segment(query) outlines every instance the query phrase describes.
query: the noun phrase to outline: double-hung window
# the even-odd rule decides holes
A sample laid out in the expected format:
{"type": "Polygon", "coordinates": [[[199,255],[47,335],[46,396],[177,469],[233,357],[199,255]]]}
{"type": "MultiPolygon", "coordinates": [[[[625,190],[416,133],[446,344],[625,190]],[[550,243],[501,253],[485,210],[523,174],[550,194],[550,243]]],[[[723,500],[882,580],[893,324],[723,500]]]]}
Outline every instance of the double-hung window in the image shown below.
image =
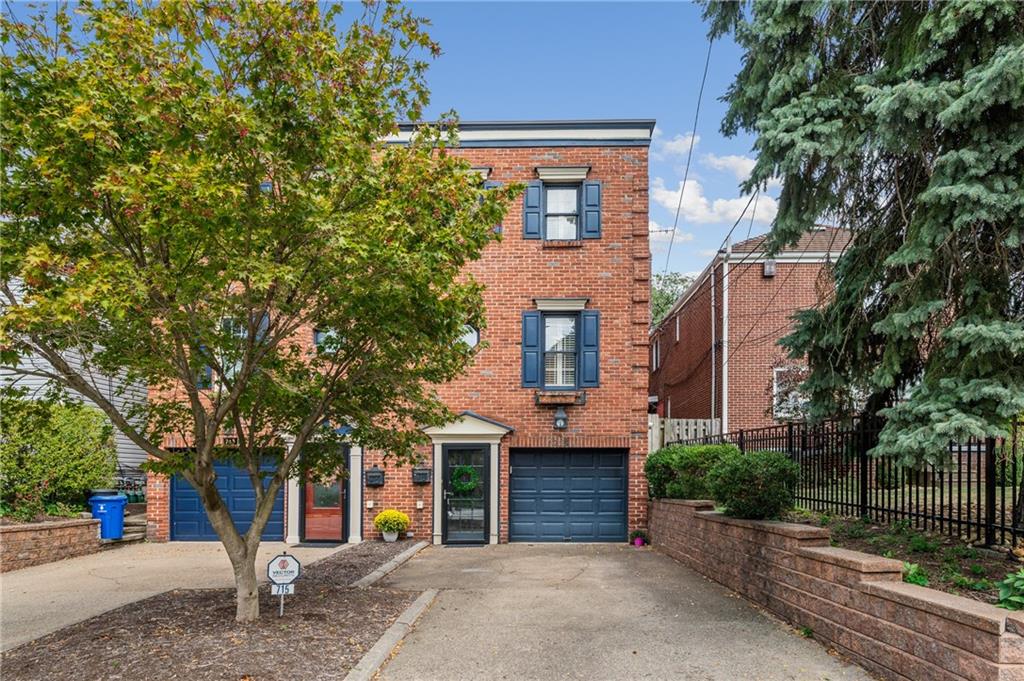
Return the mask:
{"type": "Polygon", "coordinates": [[[602,226],[601,210],[602,196],[602,183],[595,180],[583,180],[578,182],[534,180],[527,183],[523,201],[523,238],[528,239],[568,242],[601,238],[602,226]]]}
{"type": "Polygon", "coordinates": [[[579,185],[544,185],[545,199],[544,238],[549,241],[572,240],[579,240],[579,197],[580,189],[579,185]]]}
{"type": "Polygon", "coordinates": [[[600,313],[596,310],[587,309],[576,311],[552,310],[531,310],[523,313],[522,324],[522,386],[548,390],[571,390],[599,386],[599,339],[600,313]]]}
{"type": "Polygon", "coordinates": [[[577,384],[577,316],[545,315],[544,320],[544,387],[552,389],[563,388],[575,388],[577,384]]]}

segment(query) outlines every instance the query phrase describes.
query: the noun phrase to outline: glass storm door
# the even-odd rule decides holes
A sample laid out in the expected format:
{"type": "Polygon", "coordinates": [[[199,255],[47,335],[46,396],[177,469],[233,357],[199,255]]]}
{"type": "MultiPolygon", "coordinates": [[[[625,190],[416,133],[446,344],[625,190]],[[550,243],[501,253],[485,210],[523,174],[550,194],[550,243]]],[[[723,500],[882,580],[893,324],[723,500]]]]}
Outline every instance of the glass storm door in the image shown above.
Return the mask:
{"type": "Polygon", "coordinates": [[[344,485],[340,479],[321,483],[308,482],[305,487],[304,530],[304,539],[308,541],[344,541],[343,533],[344,485]]]}
{"type": "Polygon", "coordinates": [[[443,445],[444,466],[443,505],[444,514],[443,541],[450,544],[467,544],[486,543],[488,531],[489,453],[489,445],[443,445]]]}

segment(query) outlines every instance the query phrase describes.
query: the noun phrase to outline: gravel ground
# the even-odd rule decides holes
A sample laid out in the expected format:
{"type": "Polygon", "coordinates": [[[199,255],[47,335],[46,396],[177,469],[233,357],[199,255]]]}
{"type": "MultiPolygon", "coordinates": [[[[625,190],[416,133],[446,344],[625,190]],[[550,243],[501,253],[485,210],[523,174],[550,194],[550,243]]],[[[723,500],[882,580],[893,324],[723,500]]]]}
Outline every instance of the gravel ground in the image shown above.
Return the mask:
{"type": "Polygon", "coordinates": [[[335,679],[343,677],[418,594],[390,589],[351,589],[346,587],[413,544],[408,540],[391,544],[367,541],[310,566],[296,584],[296,594],[285,599],[285,616],[277,616],[278,598],[269,595],[268,586],[261,587],[261,619],[254,624],[239,625],[234,622],[234,590],[176,590],[137,602],[69,627],[8,652],[0,658],[0,671],[5,681],[63,679],[233,679],[251,681],[277,679],[335,679]]]}

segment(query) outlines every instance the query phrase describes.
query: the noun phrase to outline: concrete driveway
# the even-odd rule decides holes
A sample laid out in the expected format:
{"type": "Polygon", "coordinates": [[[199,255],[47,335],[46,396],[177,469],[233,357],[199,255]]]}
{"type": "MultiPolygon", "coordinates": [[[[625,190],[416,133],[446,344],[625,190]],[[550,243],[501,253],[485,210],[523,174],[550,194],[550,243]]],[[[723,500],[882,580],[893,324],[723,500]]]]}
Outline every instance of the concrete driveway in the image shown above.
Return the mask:
{"type": "Polygon", "coordinates": [[[866,672],[829,655],[823,647],[762,614],[747,602],[660,553],[619,545],[530,545],[514,544],[473,548],[429,547],[380,585],[415,590],[437,587],[441,592],[382,672],[383,679],[577,679],[808,680],[871,680],[866,672]]]}
{"type": "MultiPolygon", "coordinates": [[[[172,542],[135,544],[81,557],[0,574],[0,649],[5,651],[67,626],[121,606],[176,588],[220,588],[233,586],[232,570],[225,551],[219,542],[172,542]]],[[[346,546],[332,547],[291,546],[281,542],[263,542],[257,560],[257,573],[264,582],[265,572],[259,567],[285,548],[305,565],[332,554],[346,546]]]]}

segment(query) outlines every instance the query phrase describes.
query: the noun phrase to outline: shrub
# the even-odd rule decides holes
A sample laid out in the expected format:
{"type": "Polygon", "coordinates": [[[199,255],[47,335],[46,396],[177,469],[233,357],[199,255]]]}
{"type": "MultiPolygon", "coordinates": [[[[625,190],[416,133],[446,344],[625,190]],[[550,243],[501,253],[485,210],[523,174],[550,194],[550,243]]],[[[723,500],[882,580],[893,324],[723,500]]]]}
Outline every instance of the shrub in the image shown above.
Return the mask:
{"type": "Polygon", "coordinates": [[[904,562],[903,567],[903,582],[914,584],[921,586],[928,586],[929,582],[929,578],[927,572],[917,564],[904,562]]]}
{"type": "Polygon", "coordinates": [[[1015,573],[1008,574],[1005,579],[999,583],[998,607],[1013,610],[1021,610],[1024,606],[1024,568],[1015,573]]]}
{"type": "Polygon", "coordinates": [[[645,464],[645,471],[648,481],[649,493],[652,498],[704,499],[711,495],[706,480],[707,473],[722,457],[738,453],[738,449],[729,443],[720,445],[672,445],[665,447],[650,455],[645,464]]]}
{"type": "Polygon", "coordinates": [[[784,453],[763,451],[744,454],[735,453],[724,457],[712,468],[707,477],[709,487],[716,501],[724,505],[728,514],[741,518],[758,519],[770,519],[777,518],[793,506],[793,490],[798,478],[799,467],[784,453]]]}
{"type": "Polygon", "coordinates": [[[377,529],[382,532],[396,532],[401,533],[406,531],[411,523],[408,515],[400,511],[392,509],[385,509],[374,518],[374,524],[377,529]]]}
{"type": "Polygon", "coordinates": [[[40,403],[5,399],[3,403],[3,429],[0,435],[0,485],[3,514],[30,521],[44,513],[73,515],[82,509],[90,488],[112,486],[117,462],[112,427],[108,419],[97,409],[79,404],[40,403]]]}

